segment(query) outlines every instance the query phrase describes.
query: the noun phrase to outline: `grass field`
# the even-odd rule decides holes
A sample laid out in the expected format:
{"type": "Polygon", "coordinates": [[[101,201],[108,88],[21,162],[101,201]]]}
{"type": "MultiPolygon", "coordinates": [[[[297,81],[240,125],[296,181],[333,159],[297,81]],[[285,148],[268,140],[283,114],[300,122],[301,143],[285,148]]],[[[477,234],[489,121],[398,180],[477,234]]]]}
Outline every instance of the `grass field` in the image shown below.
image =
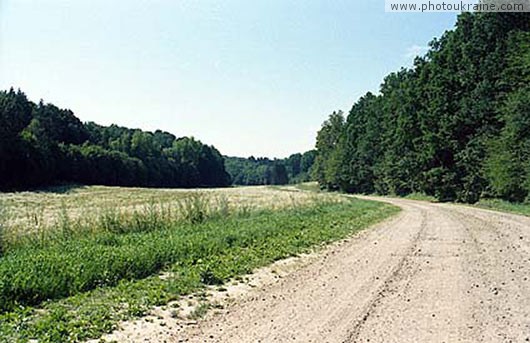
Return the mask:
{"type": "Polygon", "coordinates": [[[110,215],[122,217],[126,217],[155,209],[160,210],[172,210],[171,216],[176,216],[182,214],[181,207],[185,205],[186,201],[199,195],[210,203],[206,205],[210,210],[215,207],[221,207],[232,212],[242,212],[263,209],[279,209],[298,204],[309,203],[314,198],[313,194],[301,192],[280,192],[278,188],[268,187],[246,187],[215,189],[175,189],[135,188],[92,186],[74,186],[70,187],[58,187],[35,192],[0,193],[0,224],[3,229],[2,236],[5,244],[14,245],[20,240],[26,241],[31,237],[43,237],[55,233],[58,227],[64,227],[66,221],[79,223],[84,221],[88,227],[100,226],[94,222],[110,215]]]}
{"type": "Polygon", "coordinates": [[[119,321],[143,315],[154,306],[162,305],[210,285],[219,285],[279,259],[298,254],[346,236],[398,212],[397,208],[374,202],[357,200],[336,195],[308,193],[291,188],[252,187],[215,190],[172,190],[93,187],[83,187],[46,192],[3,194],[4,216],[2,255],[0,259],[0,341],[12,342],[36,339],[42,342],[80,341],[97,337],[114,329],[119,321]],[[26,214],[36,210],[36,220],[26,214]]]}
{"type": "Polygon", "coordinates": [[[498,199],[484,199],[479,201],[476,205],[478,207],[495,210],[530,216],[530,203],[515,203],[502,200],[498,199]]]}

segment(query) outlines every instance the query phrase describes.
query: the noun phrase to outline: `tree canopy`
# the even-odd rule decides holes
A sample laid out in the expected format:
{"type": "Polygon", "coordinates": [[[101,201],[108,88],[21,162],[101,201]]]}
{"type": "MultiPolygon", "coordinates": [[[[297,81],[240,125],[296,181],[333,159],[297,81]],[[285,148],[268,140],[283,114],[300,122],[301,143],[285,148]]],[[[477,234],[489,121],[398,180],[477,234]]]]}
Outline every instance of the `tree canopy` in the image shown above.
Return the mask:
{"type": "Polygon", "coordinates": [[[209,187],[226,186],[230,184],[230,178],[224,167],[224,159],[215,147],[204,145],[200,141],[187,137],[177,138],[172,134],[161,131],[149,132],[112,125],[102,126],[91,122],[83,123],[69,110],[60,109],[52,104],[32,103],[22,92],[12,90],[0,92],[0,189],[5,190],[44,186],[62,182],[73,183],[128,186],[169,187],[209,187]]]}
{"type": "Polygon", "coordinates": [[[293,154],[287,158],[281,159],[256,158],[252,156],[248,158],[232,157],[226,157],[226,167],[229,174],[231,175],[233,184],[238,185],[277,185],[303,182],[311,180],[311,170],[315,161],[316,151],[311,150],[302,154],[300,153],[293,154]]]}
{"type": "Polygon", "coordinates": [[[530,192],[530,13],[463,13],[458,18],[455,29],[432,41],[425,56],[416,58],[413,66],[388,75],[382,83],[379,94],[366,94],[355,103],[346,117],[340,112],[334,112],[323,125],[317,136],[317,152],[314,175],[322,187],[350,192],[406,195],[415,192],[422,192],[442,200],[454,200],[464,202],[476,202],[481,196],[498,197],[510,200],[524,200],[530,192]]]}

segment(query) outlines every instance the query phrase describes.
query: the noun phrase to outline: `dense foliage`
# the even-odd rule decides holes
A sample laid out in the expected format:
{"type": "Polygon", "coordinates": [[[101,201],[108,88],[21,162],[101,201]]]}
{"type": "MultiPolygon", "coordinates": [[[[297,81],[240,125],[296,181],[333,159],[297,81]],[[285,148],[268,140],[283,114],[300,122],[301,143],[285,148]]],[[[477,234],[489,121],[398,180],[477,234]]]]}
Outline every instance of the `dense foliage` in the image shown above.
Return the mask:
{"type": "Polygon", "coordinates": [[[340,112],[334,112],[323,125],[317,136],[317,153],[314,174],[322,187],[352,192],[406,195],[413,193],[424,193],[442,200],[452,200],[475,203],[481,197],[498,197],[510,200],[524,200],[530,193],[530,13],[464,13],[459,16],[455,29],[430,43],[430,49],[425,56],[416,58],[413,67],[388,75],[382,84],[378,95],[369,93],[359,99],[346,117],[340,112]]]}
{"type": "Polygon", "coordinates": [[[177,138],[169,133],[160,131],[148,132],[137,129],[130,129],[113,125],[106,127],[91,123],[84,124],[69,110],[60,109],[51,104],[35,104],[28,100],[22,92],[12,90],[0,93],[0,190],[34,187],[61,182],[127,186],[174,187],[225,186],[230,183],[230,179],[224,167],[224,159],[214,147],[205,145],[192,138],[177,138]]]}
{"type": "Polygon", "coordinates": [[[238,185],[277,185],[291,183],[296,183],[310,181],[310,171],[313,165],[317,151],[312,150],[301,154],[299,153],[293,154],[287,158],[271,160],[267,158],[256,158],[252,156],[248,158],[230,157],[226,157],[226,169],[231,176],[233,184],[238,185]]]}

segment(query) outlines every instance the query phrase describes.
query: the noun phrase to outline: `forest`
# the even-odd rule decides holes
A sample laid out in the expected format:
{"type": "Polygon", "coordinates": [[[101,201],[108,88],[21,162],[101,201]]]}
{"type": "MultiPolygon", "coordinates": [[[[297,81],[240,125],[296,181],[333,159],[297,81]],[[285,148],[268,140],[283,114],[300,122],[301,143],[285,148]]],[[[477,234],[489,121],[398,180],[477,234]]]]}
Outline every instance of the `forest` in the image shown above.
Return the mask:
{"type": "Polygon", "coordinates": [[[369,92],[360,98],[347,114],[337,110],[331,114],[317,134],[316,149],[282,159],[224,157],[216,148],[189,137],[178,138],[164,131],[149,132],[112,125],[102,126],[91,122],[83,123],[72,112],[41,101],[37,104],[30,101],[22,91],[0,91],[0,190],[24,189],[63,183],[156,187],[214,187],[236,185],[284,184],[316,179],[323,188],[351,193],[370,193],[404,195],[419,193],[433,196],[442,201],[476,202],[481,198],[500,198],[512,201],[525,201],[530,195],[530,13],[463,13],[458,18],[455,28],[429,43],[429,52],[415,59],[412,66],[390,74],[383,81],[377,94],[369,92]]]}
{"type": "Polygon", "coordinates": [[[29,102],[24,92],[12,90],[0,92],[0,186],[0,190],[24,189],[64,183],[95,184],[115,186],[176,187],[211,187],[226,186],[230,184],[230,176],[225,170],[223,156],[212,146],[208,146],[193,138],[184,137],[178,138],[171,134],[157,130],[153,133],[111,125],[107,127],[90,122],[84,124],[69,110],[61,109],[51,104],[29,102]]]}
{"type": "Polygon", "coordinates": [[[49,186],[63,183],[94,184],[115,186],[166,187],[219,187],[233,185],[277,185],[308,181],[316,153],[313,149],[303,154],[298,153],[284,159],[224,157],[215,147],[206,145],[193,138],[185,137],[178,138],[167,132],[160,131],[150,132],[122,127],[116,125],[102,126],[92,122],[82,123],[72,112],[41,101],[37,104],[29,101],[23,91],[10,90],[0,92],[0,176],[0,190],[15,190],[49,186]]]}
{"type": "Polygon", "coordinates": [[[225,162],[226,169],[231,176],[233,184],[238,185],[277,185],[281,184],[306,182],[311,180],[311,169],[315,160],[316,150],[311,150],[302,154],[300,153],[293,154],[286,158],[280,159],[256,158],[252,156],[248,158],[232,157],[226,157],[225,162]]]}
{"type": "Polygon", "coordinates": [[[387,76],[381,85],[378,94],[367,93],[354,104],[347,115],[340,111],[333,112],[323,124],[317,136],[314,176],[323,188],[353,193],[368,193],[391,194],[403,196],[413,193],[421,193],[435,197],[441,201],[476,202],[481,198],[500,198],[512,201],[524,201],[530,195],[530,13],[463,13],[458,18],[455,28],[429,43],[429,51],[424,55],[416,58],[412,67],[402,69],[387,76]]]}

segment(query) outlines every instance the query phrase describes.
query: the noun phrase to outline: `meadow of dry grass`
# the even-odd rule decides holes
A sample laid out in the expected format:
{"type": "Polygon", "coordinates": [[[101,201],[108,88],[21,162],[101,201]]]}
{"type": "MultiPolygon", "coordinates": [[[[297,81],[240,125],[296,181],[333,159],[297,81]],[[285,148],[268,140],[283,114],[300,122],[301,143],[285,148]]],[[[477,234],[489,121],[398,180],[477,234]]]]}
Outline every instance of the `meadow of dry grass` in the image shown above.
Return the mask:
{"type": "Polygon", "coordinates": [[[303,205],[313,201],[332,198],[339,201],[340,197],[330,195],[305,192],[289,187],[270,187],[266,186],[250,187],[241,187],[214,189],[175,189],[111,187],[101,186],[81,186],[65,188],[55,188],[43,191],[4,193],[0,193],[0,219],[5,236],[9,237],[44,231],[52,227],[56,227],[63,221],[90,221],[110,212],[125,216],[154,207],[158,210],[172,211],[174,215],[179,215],[177,210],[188,199],[199,196],[208,203],[208,209],[223,207],[230,212],[236,212],[265,209],[282,209],[290,206],[303,205]]]}

